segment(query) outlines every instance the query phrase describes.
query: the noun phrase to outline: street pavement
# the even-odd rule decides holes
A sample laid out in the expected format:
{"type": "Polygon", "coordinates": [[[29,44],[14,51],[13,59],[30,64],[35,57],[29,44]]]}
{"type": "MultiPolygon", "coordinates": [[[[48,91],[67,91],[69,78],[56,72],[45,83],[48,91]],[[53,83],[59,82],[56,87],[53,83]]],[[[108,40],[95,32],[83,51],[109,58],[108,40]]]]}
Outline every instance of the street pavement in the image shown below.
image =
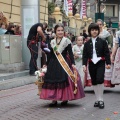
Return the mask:
{"type": "Polygon", "coordinates": [[[105,88],[104,100],[105,102],[105,109],[94,108],[93,106],[95,98],[94,93],[92,87],[85,88],[86,97],[82,99],[73,101],[70,101],[67,107],[61,107],[60,105],[60,101],[58,107],[54,108],[49,108],[48,105],[51,101],[43,100],[39,99],[39,96],[37,96],[37,86],[34,84],[30,84],[28,85],[27,85],[11,89],[7,90],[4,90],[0,91],[0,120],[120,120],[120,86],[116,86],[115,88],[105,88]]]}

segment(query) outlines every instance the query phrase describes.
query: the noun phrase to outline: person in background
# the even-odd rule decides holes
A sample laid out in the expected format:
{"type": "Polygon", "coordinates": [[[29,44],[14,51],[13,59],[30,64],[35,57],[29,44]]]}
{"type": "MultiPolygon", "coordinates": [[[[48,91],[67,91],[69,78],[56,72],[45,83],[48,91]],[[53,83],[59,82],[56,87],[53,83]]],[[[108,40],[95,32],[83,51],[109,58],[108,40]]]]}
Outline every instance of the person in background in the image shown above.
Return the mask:
{"type": "Polygon", "coordinates": [[[6,32],[4,33],[6,34],[15,35],[15,29],[14,25],[10,24],[8,27],[6,32]]]}
{"type": "Polygon", "coordinates": [[[92,79],[92,83],[96,98],[96,100],[94,104],[94,107],[100,107],[98,108],[102,109],[104,108],[103,91],[104,76],[105,72],[105,62],[106,64],[106,68],[109,69],[110,69],[111,66],[110,55],[107,43],[106,41],[98,37],[100,32],[100,28],[99,27],[96,23],[91,23],[93,24],[90,24],[88,28],[88,32],[91,38],[91,39],[84,44],[83,55],[83,71],[86,72],[87,72],[87,65],[89,60],[89,65],[88,67],[91,79],[92,79]]]}
{"type": "Polygon", "coordinates": [[[73,43],[75,42],[75,38],[76,38],[74,34],[73,33],[71,40],[72,44],[73,43]]]}
{"type": "Polygon", "coordinates": [[[7,29],[8,21],[3,12],[0,12],[0,24],[4,23],[7,29]]]}
{"type": "Polygon", "coordinates": [[[113,35],[112,30],[109,29],[107,30],[110,34],[109,38],[110,40],[111,46],[108,48],[110,48],[110,52],[112,52],[113,42],[113,35]]]}
{"type": "Polygon", "coordinates": [[[72,49],[75,61],[76,67],[81,77],[81,79],[83,87],[84,87],[84,73],[82,67],[82,59],[83,55],[82,57],[83,51],[83,46],[84,48],[83,41],[83,36],[78,36],[76,39],[76,45],[74,45],[72,49]]]}
{"type": "Polygon", "coordinates": [[[111,62],[114,64],[112,76],[112,81],[111,79],[112,84],[116,85],[120,84],[120,30],[116,32],[116,35],[115,44],[113,48],[111,58],[111,62]]]}
{"type": "Polygon", "coordinates": [[[21,26],[17,25],[16,24],[15,31],[15,35],[20,35],[21,37],[22,33],[21,30],[21,26]]]}
{"type": "Polygon", "coordinates": [[[115,46],[116,40],[116,33],[114,33],[113,36],[113,48],[115,46]]]}
{"type": "Polygon", "coordinates": [[[71,40],[70,37],[70,33],[66,32],[64,32],[64,36],[71,40]]]}
{"type": "Polygon", "coordinates": [[[82,32],[81,34],[80,32],[80,36],[83,36],[82,32]]]}
{"type": "Polygon", "coordinates": [[[0,35],[6,34],[4,33],[8,30],[6,30],[6,25],[3,23],[1,23],[0,30],[0,35]]]}
{"type": "Polygon", "coordinates": [[[38,54],[39,44],[38,43],[42,41],[45,41],[45,36],[43,30],[44,32],[43,25],[42,23],[37,23],[35,24],[30,28],[29,33],[27,39],[27,47],[29,48],[31,56],[29,64],[29,73],[32,77],[33,76],[35,75],[35,71],[38,70],[37,63],[38,54]],[[39,35],[40,37],[41,38],[38,37],[39,35]]]}
{"type": "Polygon", "coordinates": [[[113,41],[111,40],[110,39],[110,34],[107,30],[103,29],[104,22],[100,19],[98,19],[96,23],[99,25],[100,31],[99,37],[102,38],[102,39],[107,41],[109,49],[111,49],[113,45],[113,41]]]}
{"type": "Polygon", "coordinates": [[[85,29],[84,31],[83,29],[83,37],[86,39],[88,36],[85,29]]]}

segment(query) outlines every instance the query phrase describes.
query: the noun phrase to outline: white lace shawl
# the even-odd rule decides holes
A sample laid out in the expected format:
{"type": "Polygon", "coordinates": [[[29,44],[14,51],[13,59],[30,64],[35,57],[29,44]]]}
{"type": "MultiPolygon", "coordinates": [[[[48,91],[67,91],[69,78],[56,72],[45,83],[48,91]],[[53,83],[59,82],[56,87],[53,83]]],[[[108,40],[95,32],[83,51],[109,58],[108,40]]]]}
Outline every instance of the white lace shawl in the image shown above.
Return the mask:
{"type": "Polygon", "coordinates": [[[103,30],[99,35],[100,38],[104,39],[110,36],[110,33],[107,31],[103,29],[103,30]]]}
{"type": "Polygon", "coordinates": [[[64,49],[69,45],[67,44],[71,44],[71,41],[67,38],[63,37],[61,41],[59,46],[58,47],[57,46],[56,40],[56,39],[51,40],[51,44],[50,42],[52,48],[54,49],[54,47],[57,47],[57,53],[58,52],[61,53],[62,53],[64,49]]]}

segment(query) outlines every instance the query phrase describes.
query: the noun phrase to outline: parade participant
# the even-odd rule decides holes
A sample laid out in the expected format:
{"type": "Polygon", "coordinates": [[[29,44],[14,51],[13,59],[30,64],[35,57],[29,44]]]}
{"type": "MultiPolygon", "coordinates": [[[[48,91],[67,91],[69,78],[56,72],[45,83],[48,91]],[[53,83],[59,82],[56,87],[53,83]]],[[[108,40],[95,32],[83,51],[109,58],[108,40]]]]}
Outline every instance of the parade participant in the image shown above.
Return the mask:
{"type": "MultiPolygon", "coordinates": [[[[97,23],[100,29],[99,39],[100,38],[106,41],[107,41],[108,46],[109,50],[110,52],[113,45],[113,40],[111,40],[111,37],[109,36],[111,36],[109,32],[107,30],[103,29],[104,22],[100,19],[98,19],[96,23],[97,23]]],[[[111,84],[112,70],[112,66],[111,69],[105,69],[104,85],[106,87],[115,87],[111,84]]],[[[86,78],[87,76],[86,80],[87,78],[86,82],[86,86],[91,86],[92,85],[91,82],[91,78],[89,74],[89,72],[87,72],[87,75],[86,78]]]]}
{"type": "Polygon", "coordinates": [[[48,105],[51,107],[53,107],[57,106],[57,101],[62,101],[61,104],[63,106],[67,105],[68,101],[73,100],[79,99],[84,97],[85,95],[83,89],[82,84],[80,80],[79,74],[77,72],[75,66],[74,59],[72,51],[71,42],[68,38],[64,37],[64,28],[62,24],[57,24],[54,29],[56,36],[56,38],[52,40],[49,46],[51,52],[48,54],[47,67],[47,71],[44,78],[44,82],[40,96],[41,99],[50,100],[52,100],[52,103],[48,105]],[[72,71],[72,67],[74,71],[76,71],[77,75],[74,76],[73,72],[72,71]],[[69,53],[69,59],[67,55],[67,54],[69,53]],[[71,61],[71,64],[67,64],[70,63],[71,61]]]}
{"type": "Polygon", "coordinates": [[[116,33],[116,37],[115,44],[113,48],[111,58],[111,62],[114,63],[113,72],[112,77],[112,81],[111,79],[112,84],[120,84],[120,31],[117,31],[116,33]]]}
{"type": "Polygon", "coordinates": [[[111,38],[111,35],[110,34],[107,30],[103,29],[104,22],[100,19],[98,19],[97,22],[98,26],[99,24],[100,32],[99,37],[102,38],[102,39],[107,41],[109,49],[111,49],[113,45],[113,40],[109,38],[111,38]]]}
{"type": "Polygon", "coordinates": [[[82,67],[82,61],[83,47],[84,47],[83,42],[83,36],[80,36],[76,38],[76,45],[74,45],[72,49],[73,51],[75,61],[76,67],[81,77],[82,84],[84,87],[84,73],[82,67]]]}
{"type": "Polygon", "coordinates": [[[40,37],[41,35],[42,41],[45,41],[45,37],[43,31],[43,24],[39,23],[38,23],[36,24],[35,24],[30,28],[29,33],[27,39],[27,45],[30,51],[31,55],[29,66],[30,71],[29,72],[30,75],[34,75],[35,71],[38,69],[37,66],[37,61],[36,63],[38,56],[38,41],[39,43],[38,36],[37,37],[38,33],[40,37]]]}
{"type": "Polygon", "coordinates": [[[91,39],[84,44],[83,55],[83,69],[85,73],[87,70],[87,63],[89,60],[89,65],[88,67],[91,79],[92,79],[92,83],[95,94],[97,100],[94,105],[94,107],[100,107],[98,108],[102,109],[104,108],[103,93],[104,74],[105,72],[105,64],[106,62],[106,67],[109,68],[110,68],[110,64],[111,64],[110,60],[110,56],[108,46],[106,41],[101,39],[101,38],[98,37],[98,36],[100,32],[99,26],[95,23],[91,23],[93,24],[90,24],[88,28],[88,32],[91,38],[91,39]]]}

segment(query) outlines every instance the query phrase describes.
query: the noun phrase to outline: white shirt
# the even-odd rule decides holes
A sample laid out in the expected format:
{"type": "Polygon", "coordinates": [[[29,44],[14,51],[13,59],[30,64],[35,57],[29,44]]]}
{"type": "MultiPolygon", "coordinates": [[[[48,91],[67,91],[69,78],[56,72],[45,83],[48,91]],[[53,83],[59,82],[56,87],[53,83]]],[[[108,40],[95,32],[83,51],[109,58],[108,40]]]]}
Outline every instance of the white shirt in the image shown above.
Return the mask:
{"type": "Polygon", "coordinates": [[[102,59],[100,58],[102,57],[97,57],[95,46],[95,42],[97,42],[96,39],[97,38],[92,38],[93,48],[93,58],[91,59],[94,64],[95,64],[102,59]]]}

